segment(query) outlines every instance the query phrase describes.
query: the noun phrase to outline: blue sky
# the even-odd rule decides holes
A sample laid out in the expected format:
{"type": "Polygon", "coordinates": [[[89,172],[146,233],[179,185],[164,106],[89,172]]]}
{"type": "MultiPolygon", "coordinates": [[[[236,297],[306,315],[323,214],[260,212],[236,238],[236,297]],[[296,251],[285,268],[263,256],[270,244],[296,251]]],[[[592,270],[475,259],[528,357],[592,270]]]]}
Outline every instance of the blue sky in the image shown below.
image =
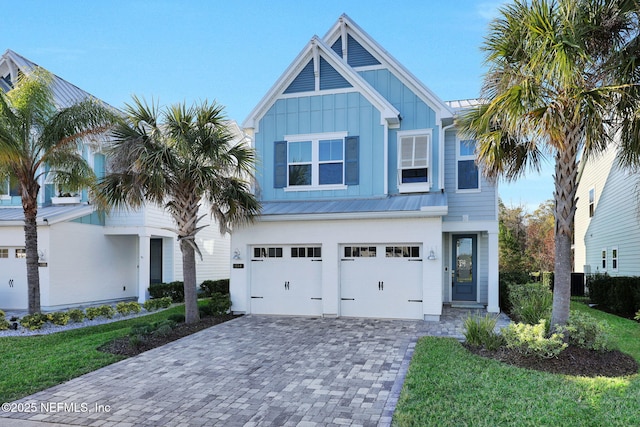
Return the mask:
{"type": "MultiPolygon", "coordinates": [[[[306,0],[182,0],[92,0],[22,0],[15,2],[3,0],[11,14],[3,23],[0,50],[11,49],[116,107],[121,107],[135,95],[158,100],[162,104],[215,99],[226,107],[227,116],[241,123],[315,33],[322,38],[342,13],[346,13],[398,60],[443,100],[474,98],[478,96],[484,69],[480,47],[488,25],[502,1],[455,0],[451,1],[431,0],[381,1],[377,0],[326,0],[313,2],[306,0]]],[[[549,165],[540,176],[531,174],[514,184],[500,184],[501,197],[507,205],[526,205],[531,211],[541,202],[552,197],[552,169],[549,165]]]]}

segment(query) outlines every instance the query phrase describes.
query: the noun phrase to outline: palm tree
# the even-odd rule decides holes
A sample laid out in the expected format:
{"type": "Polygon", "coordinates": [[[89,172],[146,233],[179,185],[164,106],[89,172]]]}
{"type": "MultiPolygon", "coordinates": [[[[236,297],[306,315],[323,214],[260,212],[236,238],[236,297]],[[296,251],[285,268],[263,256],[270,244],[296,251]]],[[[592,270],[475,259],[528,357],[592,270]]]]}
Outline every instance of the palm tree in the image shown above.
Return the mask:
{"type": "Polygon", "coordinates": [[[12,176],[19,184],[25,221],[24,225],[28,292],[28,309],[30,313],[40,312],[40,286],[38,266],[38,249],[36,220],[41,177],[46,176],[61,187],[80,188],[92,186],[95,180],[93,171],[79,153],[79,144],[84,136],[106,132],[115,115],[108,107],[94,99],[87,99],[66,108],[57,109],[51,91],[52,75],[43,69],[37,68],[31,72],[20,76],[14,88],[6,93],[0,91],[0,178],[12,176]]]}
{"type": "Polygon", "coordinates": [[[259,203],[251,192],[247,177],[251,176],[255,160],[254,151],[242,143],[235,143],[223,115],[223,108],[215,103],[203,103],[189,107],[176,104],[159,113],[157,105],[150,105],[134,96],[132,104],[125,107],[126,119],[120,122],[113,132],[114,141],[109,151],[110,159],[110,172],[100,184],[101,193],[106,203],[116,207],[139,207],[147,202],[164,207],[174,220],[182,254],[185,297],[185,315],[187,323],[196,322],[199,318],[197,303],[195,254],[200,252],[195,240],[196,234],[203,228],[197,224],[204,217],[197,214],[203,201],[219,225],[221,234],[227,232],[234,225],[248,221],[259,212],[259,203]]]}
{"type": "Polygon", "coordinates": [[[555,217],[555,286],[551,325],[564,325],[569,317],[572,233],[576,204],[578,161],[601,152],[611,143],[621,141],[627,156],[640,152],[638,140],[639,75],[640,65],[636,58],[640,44],[638,22],[640,15],[637,0],[516,0],[514,4],[503,7],[498,18],[492,22],[483,46],[489,69],[484,79],[481,97],[483,102],[463,115],[457,122],[464,133],[477,140],[477,158],[487,176],[514,180],[525,175],[527,170],[539,171],[543,158],[553,156],[555,163],[554,213],[555,217]]]}

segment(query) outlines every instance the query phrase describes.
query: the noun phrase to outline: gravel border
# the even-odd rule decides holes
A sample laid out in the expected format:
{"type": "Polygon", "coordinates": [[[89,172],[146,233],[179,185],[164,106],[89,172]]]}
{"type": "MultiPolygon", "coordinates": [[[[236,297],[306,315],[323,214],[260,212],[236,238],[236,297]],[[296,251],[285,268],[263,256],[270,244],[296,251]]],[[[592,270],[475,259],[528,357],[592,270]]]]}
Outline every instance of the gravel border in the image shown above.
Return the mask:
{"type": "MultiPolygon", "coordinates": [[[[21,326],[19,321],[15,321],[18,325],[18,329],[0,330],[0,338],[5,337],[46,335],[85,327],[105,324],[144,316],[167,310],[162,308],[151,312],[147,311],[143,308],[141,312],[124,316],[117,313],[110,319],[104,317],[100,317],[90,320],[86,318],[81,322],[76,322],[70,321],[66,326],[56,325],[49,322],[45,323],[41,329],[34,330],[30,330],[21,326]]],[[[8,311],[5,318],[11,324],[15,323],[10,320],[12,316],[21,317],[28,313],[17,313],[8,311]]]]}

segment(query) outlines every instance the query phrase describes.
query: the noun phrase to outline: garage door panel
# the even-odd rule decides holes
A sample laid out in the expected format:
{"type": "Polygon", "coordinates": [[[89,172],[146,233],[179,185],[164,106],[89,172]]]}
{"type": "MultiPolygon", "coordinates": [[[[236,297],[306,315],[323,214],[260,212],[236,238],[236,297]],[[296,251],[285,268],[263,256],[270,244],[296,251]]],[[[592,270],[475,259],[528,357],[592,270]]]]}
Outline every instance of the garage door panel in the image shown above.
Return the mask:
{"type": "Polygon", "coordinates": [[[322,263],[319,250],[307,250],[318,247],[308,246],[285,246],[276,251],[266,247],[254,248],[254,255],[261,255],[252,259],[251,268],[251,312],[257,314],[302,315],[322,315],[322,290],[321,285],[322,263]]]}
{"type": "Polygon", "coordinates": [[[9,309],[26,309],[28,304],[28,295],[26,273],[26,253],[24,248],[6,247],[0,247],[0,308],[9,309]]]}
{"type": "Polygon", "coordinates": [[[422,261],[420,257],[421,247],[417,245],[387,245],[376,245],[373,252],[369,246],[366,252],[361,251],[366,245],[346,245],[341,248],[342,255],[341,264],[341,299],[340,304],[342,316],[423,319],[422,300],[422,261]]]}

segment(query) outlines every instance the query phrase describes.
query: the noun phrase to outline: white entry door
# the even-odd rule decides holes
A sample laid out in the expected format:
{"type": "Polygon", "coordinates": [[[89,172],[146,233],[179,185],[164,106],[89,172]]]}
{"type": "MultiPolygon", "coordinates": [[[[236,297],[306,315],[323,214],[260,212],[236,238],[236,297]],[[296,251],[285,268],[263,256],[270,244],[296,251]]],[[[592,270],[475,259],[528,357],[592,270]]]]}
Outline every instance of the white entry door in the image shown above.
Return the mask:
{"type": "Polygon", "coordinates": [[[261,246],[252,248],[251,271],[251,313],[262,314],[318,316],[322,313],[322,254],[320,245],[297,245],[293,246],[261,246]]]}
{"type": "Polygon", "coordinates": [[[24,248],[8,247],[0,247],[0,308],[5,309],[26,309],[28,305],[28,295],[26,275],[26,253],[24,248]]]}
{"type": "Polygon", "coordinates": [[[415,244],[390,244],[376,245],[358,244],[341,246],[341,277],[340,304],[342,316],[388,318],[423,319],[422,294],[422,246],[415,244]]]}

